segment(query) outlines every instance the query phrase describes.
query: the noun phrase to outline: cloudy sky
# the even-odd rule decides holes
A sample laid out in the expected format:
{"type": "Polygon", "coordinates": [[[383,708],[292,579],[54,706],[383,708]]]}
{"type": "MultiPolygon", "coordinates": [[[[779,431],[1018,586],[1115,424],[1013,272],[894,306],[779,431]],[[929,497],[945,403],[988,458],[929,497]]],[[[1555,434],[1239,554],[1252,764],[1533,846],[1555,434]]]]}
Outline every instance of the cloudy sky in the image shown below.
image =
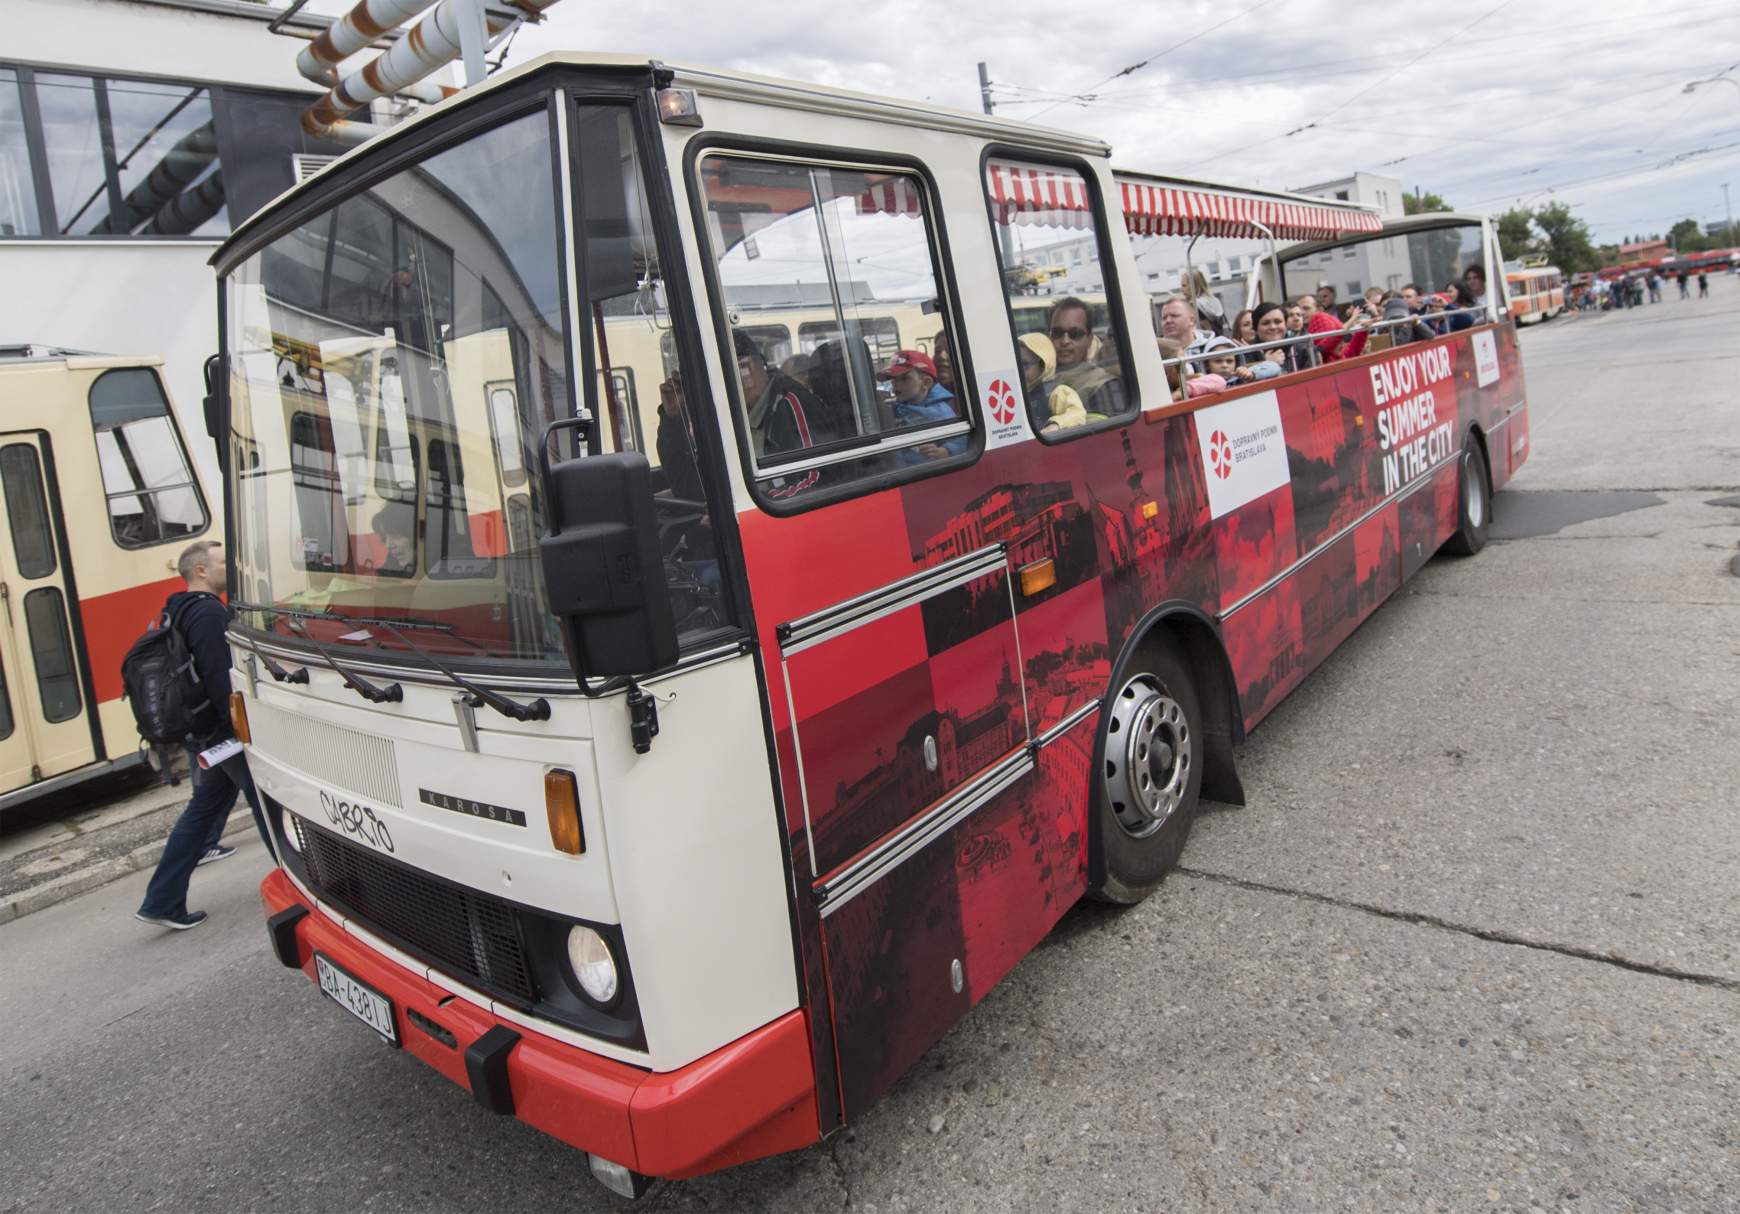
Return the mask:
{"type": "MultiPolygon", "coordinates": [[[[1469,0],[1465,3],[1289,0],[1154,0],[1072,5],[1015,0],[889,1],[857,6],[833,0],[649,0],[636,4],[563,0],[540,27],[522,30],[511,49],[510,64],[554,48],[623,51],[765,73],[978,110],[977,60],[988,61],[998,113],[1093,133],[1110,141],[1117,165],[1284,189],[1365,170],[1394,176],[1475,212],[1557,200],[1572,204],[1602,242],[1668,229],[1678,218],[1723,219],[1723,181],[1740,196],[1740,84],[1710,83],[1687,95],[1684,84],[1725,71],[1740,81],[1740,4],[1707,0],[1469,0]]],[[[314,7],[338,12],[348,5],[318,0],[314,7]]]]}

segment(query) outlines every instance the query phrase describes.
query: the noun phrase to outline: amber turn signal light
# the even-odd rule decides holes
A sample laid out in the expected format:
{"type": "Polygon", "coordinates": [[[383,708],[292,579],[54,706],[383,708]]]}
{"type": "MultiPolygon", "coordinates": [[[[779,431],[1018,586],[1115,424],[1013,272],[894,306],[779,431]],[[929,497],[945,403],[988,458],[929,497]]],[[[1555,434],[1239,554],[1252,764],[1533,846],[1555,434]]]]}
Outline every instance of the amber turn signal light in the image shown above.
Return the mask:
{"type": "Polygon", "coordinates": [[[1022,566],[1019,571],[1020,587],[1023,596],[1031,597],[1053,586],[1056,581],[1055,561],[1051,558],[1044,558],[1022,566]]]}
{"type": "Polygon", "coordinates": [[[244,695],[240,692],[232,692],[230,699],[230,712],[233,729],[236,739],[245,744],[251,745],[251,736],[244,695]]]}
{"type": "Polygon", "coordinates": [[[585,845],[581,821],[576,778],[572,772],[559,769],[546,771],[544,779],[547,817],[552,843],[556,850],[573,855],[585,854],[585,845]]]}

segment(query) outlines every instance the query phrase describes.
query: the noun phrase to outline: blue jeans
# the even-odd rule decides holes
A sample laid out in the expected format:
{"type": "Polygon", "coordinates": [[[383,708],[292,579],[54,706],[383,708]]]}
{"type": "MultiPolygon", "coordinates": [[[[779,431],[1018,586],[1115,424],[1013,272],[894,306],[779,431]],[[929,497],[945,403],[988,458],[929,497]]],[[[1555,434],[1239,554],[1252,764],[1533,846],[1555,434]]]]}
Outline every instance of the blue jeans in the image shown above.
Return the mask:
{"type": "Polygon", "coordinates": [[[218,768],[207,770],[199,768],[196,749],[188,748],[193,792],[188,804],[170,831],[162,856],[147,889],[139,913],[155,917],[185,913],[187,891],[192,872],[205,852],[219,844],[230,812],[239,792],[246,795],[257,826],[271,852],[270,838],[256,792],[244,758],[239,755],[218,768]]]}

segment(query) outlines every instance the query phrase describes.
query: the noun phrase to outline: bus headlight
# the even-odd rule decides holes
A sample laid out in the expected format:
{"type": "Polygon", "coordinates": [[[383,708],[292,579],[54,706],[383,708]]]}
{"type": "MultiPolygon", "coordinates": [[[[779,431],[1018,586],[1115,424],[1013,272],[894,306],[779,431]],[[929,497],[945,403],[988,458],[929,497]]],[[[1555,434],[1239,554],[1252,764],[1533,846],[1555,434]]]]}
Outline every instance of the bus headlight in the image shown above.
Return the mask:
{"type": "Polygon", "coordinates": [[[302,849],[299,834],[291,813],[284,809],[281,813],[281,828],[280,832],[286,844],[291,851],[301,855],[302,849]]]}
{"type": "Polygon", "coordinates": [[[607,943],[597,931],[585,925],[574,925],[569,932],[567,946],[569,961],[575,977],[586,996],[598,1005],[608,1005],[614,1001],[619,991],[619,981],[615,960],[607,943]]]}

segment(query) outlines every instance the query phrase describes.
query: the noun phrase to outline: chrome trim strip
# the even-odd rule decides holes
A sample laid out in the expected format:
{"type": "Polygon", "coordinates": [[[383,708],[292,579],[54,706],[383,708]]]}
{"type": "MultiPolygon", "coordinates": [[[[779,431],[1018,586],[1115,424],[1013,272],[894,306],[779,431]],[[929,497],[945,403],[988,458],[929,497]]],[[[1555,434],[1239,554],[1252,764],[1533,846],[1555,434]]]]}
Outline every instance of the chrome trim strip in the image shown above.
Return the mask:
{"type": "Polygon", "coordinates": [[[946,799],[911,821],[840,873],[816,889],[821,918],[828,917],[888,873],[997,796],[1037,766],[1030,748],[1023,746],[946,799]]]}
{"type": "Polygon", "coordinates": [[[1050,744],[1069,731],[1089,716],[1102,708],[1103,702],[1098,699],[1087,703],[1074,710],[1043,733],[1037,741],[1041,748],[1050,744]]]}
{"type": "Polygon", "coordinates": [[[962,583],[998,570],[1008,570],[1003,544],[995,544],[918,572],[855,597],[829,606],[781,626],[781,651],[787,654],[795,653],[815,642],[848,630],[873,616],[887,613],[885,609],[903,607],[923,600],[962,583]]]}
{"type": "Polygon", "coordinates": [[[579,255],[575,240],[575,206],[573,196],[575,185],[570,150],[567,91],[557,88],[554,92],[561,212],[566,306],[568,310],[569,348],[577,414],[586,414],[587,387],[583,345],[587,339],[586,326],[578,320],[582,309],[578,269],[579,255]]]}
{"type": "Polygon", "coordinates": [[[813,457],[771,465],[760,465],[755,470],[754,479],[762,480],[806,470],[842,463],[883,453],[971,433],[971,422],[960,421],[917,432],[904,432],[880,439],[876,442],[813,457]]]}
{"type": "Polygon", "coordinates": [[[1024,655],[1022,650],[1014,592],[1015,576],[1007,576],[1005,580],[1008,593],[1012,631],[1017,656],[1016,667],[1018,684],[1020,689],[1023,713],[1023,734],[1030,742],[1033,737],[1033,723],[1027,696],[1024,655]]]}
{"type": "Polygon", "coordinates": [[[1460,459],[1462,450],[1459,446],[1455,454],[1441,461],[1420,475],[1405,488],[1390,496],[1324,540],[1313,550],[1219,613],[1218,619],[1223,621],[1274,587],[1326,551],[1341,539],[1387,507],[1411,496],[1429,483],[1436,473],[1460,459]]]}
{"type": "Polygon", "coordinates": [[[792,690],[788,664],[782,655],[781,668],[787,699],[789,720],[799,783],[800,800],[803,810],[806,835],[809,843],[811,876],[813,881],[817,874],[813,842],[814,834],[802,755],[802,748],[798,730],[797,713],[792,690]]]}

